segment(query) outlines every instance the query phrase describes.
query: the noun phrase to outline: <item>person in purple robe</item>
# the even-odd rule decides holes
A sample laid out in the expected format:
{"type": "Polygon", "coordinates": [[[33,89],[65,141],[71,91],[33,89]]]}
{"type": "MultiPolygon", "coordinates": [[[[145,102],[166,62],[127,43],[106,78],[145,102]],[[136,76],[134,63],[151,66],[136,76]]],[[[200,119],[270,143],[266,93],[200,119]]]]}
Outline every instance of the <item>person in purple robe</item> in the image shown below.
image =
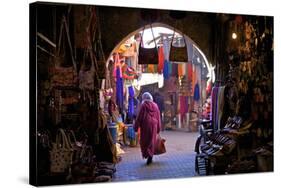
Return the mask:
{"type": "Polygon", "coordinates": [[[159,134],[161,127],[160,111],[156,103],[153,102],[153,98],[151,94],[149,92],[145,92],[142,96],[142,101],[138,115],[136,121],[134,125],[135,132],[137,132],[140,127],[140,143],[141,151],[143,158],[147,159],[146,165],[147,164],[148,165],[152,163],[152,159],[154,154],[155,146],[157,138],[157,134],[159,134]]]}

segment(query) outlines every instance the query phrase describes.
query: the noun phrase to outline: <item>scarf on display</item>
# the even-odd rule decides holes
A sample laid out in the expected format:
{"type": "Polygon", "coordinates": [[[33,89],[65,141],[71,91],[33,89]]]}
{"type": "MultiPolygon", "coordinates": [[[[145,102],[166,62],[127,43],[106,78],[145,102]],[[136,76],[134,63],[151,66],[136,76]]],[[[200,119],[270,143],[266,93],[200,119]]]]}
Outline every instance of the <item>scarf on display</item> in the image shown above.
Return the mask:
{"type": "Polygon", "coordinates": [[[164,79],[169,79],[170,75],[169,70],[169,66],[170,62],[169,64],[168,60],[165,60],[164,62],[164,66],[163,73],[164,79]]]}
{"type": "Polygon", "coordinates": [[[212,88],[211,99],[211,114],[213,126],[214,130],[220,130],[220,123],[223,111],[224,103],[224,93],[225,87],[223,86],[221,87],[214,87],[212,88]]]}
{"type": "Polygon", "coordinates": [[[159,60],[158,65],[158,69],[157,70],[160,75],[163,71],[164,67],[164,59],[165,61],[163,46],[160,46],[158,50],[158,62],[159,60]]]}
{"type": "Polygon", "coordinates": [[[200,99],[200,92],[199,85],[197,82],[194,89],[194,99],[195,101],[199,101],[200,99]]]}
{"type": "Polygon", "coordinates": [[[192,63],[188,63],[187,66],[187,79],[190,81],[192,81],[192,76],[193,78],[192,74],[193,72],[192,67],[192,63]]]}
{"type": "Polygon", "coordinates": [[[184,76],[184,65],[186,64],[178,64],[178,76],[180,77],[184,76]]]}
{"type": "Polygon", "coordinates": [[[163,46],[164,58],[165,60],[169,60],[170,44],[169,40],[165,39],[163,39],[163,46]]]}
{"type": "Polygon", "coordinates": [[[120,110],[123,111],[124,102],[123,89],[123,78],[121,76],[121,72],[120,67],[117,67],[116,70],[116,102],[119,107],[120,110]]]}
{"type": "Polygon", "coordinates": [[[150,73],[157,73],[158,67],[158,65],[150,64],[148,64],[147,67],[147,72],[150,73]]]}
{"type": "Polygon", "coordinates": [[[188,101],[188,97],[186,96],[180,96],[179,100],[180,104],[180,110],[179,108],[181,118],[181,122],[184,122],[182,121],[186,120],[186,113],[188,113],[188,106],[189,108],[188,101]]]}
{"type": "Polygon", "coordinates": [[[134,90],[133,86],[129,86],[128,89],[129,94],[129,98],[128,101],[129,99],[128,106],[128,116],[129,118],[133,118],[134,112],[134,90]]]}

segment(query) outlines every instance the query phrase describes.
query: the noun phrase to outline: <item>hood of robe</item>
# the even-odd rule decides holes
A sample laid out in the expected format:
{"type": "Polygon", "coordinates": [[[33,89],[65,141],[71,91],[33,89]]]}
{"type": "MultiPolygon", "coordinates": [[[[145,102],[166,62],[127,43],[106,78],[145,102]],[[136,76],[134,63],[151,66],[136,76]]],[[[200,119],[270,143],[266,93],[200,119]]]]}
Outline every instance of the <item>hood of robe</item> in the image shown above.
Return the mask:
{"type": "Polygon", "coordinates": [[[150,114],[151,115],[153,115],[157,112],[158,108],[157,104],[151,101],[144,101],[142,104],[142,106],[146,112],[150,114]]]}

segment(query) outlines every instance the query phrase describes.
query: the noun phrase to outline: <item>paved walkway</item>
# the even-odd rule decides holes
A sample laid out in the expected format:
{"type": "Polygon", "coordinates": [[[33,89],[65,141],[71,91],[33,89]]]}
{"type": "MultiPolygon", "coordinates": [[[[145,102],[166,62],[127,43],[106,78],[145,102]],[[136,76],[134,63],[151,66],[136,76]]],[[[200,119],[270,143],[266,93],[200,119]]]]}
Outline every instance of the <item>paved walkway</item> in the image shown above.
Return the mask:
{"type": "Polygon", "coordinates": [[[194,160],[195,156],[194,149],[194,144],[197,137],[199,133],[193,133],[174,131],[165,131],[161,132],[161,136],[166,139],[166,153],[158,156],[154,156],[152,165],[146,166],[146,160],[142,159],[140,150],[139,146],[137,147],[129,147],[123,148],[126,154],[122,154],[122,161],[117,164],[117,170],[114,176],[112,181],[116,182],[121,181],[145,180],[152,179],[182,178],[195,176],[194,165],[194,160]]]}

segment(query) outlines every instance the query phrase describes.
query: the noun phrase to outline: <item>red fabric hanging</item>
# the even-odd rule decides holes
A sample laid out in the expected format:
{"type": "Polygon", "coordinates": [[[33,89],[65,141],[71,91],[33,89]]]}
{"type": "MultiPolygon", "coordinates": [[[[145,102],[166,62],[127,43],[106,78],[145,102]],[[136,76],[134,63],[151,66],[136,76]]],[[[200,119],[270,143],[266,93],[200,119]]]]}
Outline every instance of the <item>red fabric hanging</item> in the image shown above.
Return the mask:
{"type": "Polygon", "coordinates": [[[159,46],[158,53],[158,62],[159,60],[158,65],[158,72],[160,75],[163,71],[164,67],[164,59],[165,61],[164,55],[164,51],[162,45],[160,48],[159,46]]]}
{"type": "Polygon", "coordinates": [[[188,80],[190,80],[191,82],[193,75],[192,76],[193,71],[192,68],[192,64],[190,63],[188,63],[187,68],[187,76],[188,80]]]}

